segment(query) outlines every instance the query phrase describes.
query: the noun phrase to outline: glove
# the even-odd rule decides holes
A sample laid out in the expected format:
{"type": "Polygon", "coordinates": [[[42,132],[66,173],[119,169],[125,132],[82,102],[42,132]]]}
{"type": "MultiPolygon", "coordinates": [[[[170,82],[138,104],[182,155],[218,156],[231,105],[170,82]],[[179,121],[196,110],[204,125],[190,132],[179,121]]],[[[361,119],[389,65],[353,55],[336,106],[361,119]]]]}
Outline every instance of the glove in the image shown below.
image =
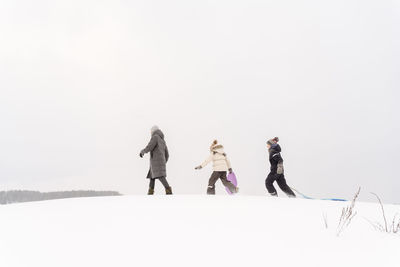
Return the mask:
{"type": "Polygon", "coordinates": [[[201,170],[202,168],[202,166],[199,166],[195,167],[195,170],[201,170]]]}
{"type": "Polygon", "coordinates": [[[283,163],[279,163],[277,167],[277,174],[283,174],[284,172],[284,170],[283,163]]]}
{"type": "Polygon", "coordinates": [[[229,174],[232,174],[233,172],[232,168],[229,169],[229,174]]]}
{"type": "Polygon", "coordinates": [[[142,150],[139,155],[142,159],[144,155],[144,152],[142,150]]]}

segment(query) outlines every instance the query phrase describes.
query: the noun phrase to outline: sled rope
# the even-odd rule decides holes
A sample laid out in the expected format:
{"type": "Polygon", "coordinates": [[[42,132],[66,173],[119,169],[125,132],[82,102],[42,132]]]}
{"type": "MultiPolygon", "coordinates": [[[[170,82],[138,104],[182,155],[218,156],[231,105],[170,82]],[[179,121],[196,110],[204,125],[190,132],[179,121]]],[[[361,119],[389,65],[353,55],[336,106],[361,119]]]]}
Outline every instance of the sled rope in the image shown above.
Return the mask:
{"type": "MultiPolygon", "coordinates": [[[[309,199],[314,200],[317,198],[313,198],[305,195],[296,189],[291,187],[292,190],[294,191],[298,194],[305,199],[309,199]]],[[[341,201],[343,202],[348,201],[348,200],[336,198],[325,198],[323,199],[319,199],[321,200],[336,201],[341,201]]]]}

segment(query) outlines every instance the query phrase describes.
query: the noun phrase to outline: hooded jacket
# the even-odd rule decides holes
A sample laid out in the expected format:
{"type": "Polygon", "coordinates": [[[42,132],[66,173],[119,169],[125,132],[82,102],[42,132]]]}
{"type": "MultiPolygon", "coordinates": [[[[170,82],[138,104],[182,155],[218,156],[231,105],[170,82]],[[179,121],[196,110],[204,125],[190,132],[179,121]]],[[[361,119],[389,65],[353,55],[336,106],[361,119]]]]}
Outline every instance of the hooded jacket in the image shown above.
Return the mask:
{"type": "Polygon", "coordinates": [[[271,169],[270,169],[272,173],[277,173],[278,165],[279,164],[283,164],[283,160],[280,153],[281,152],[281,148],[279,144],[273,144],[269,150],[269,160],[271,165],[271,169]]]}
{"type": "Polygon", "coordinates": [[[160,130],[155,130],[153,133],[150,141],[146,148],[142,150],[143,154],[150,152],[150,169],[147,178],[154,178],[165,177],[167,176],[166,167],[166,163],[168,162],[169,156],[168,148],[164,139],[164,133],[160,130]]]}
{"type": "Polygon", "coordinates": [[[213,170],[219,172],[225,172],[231,169],[231,164],[224,151],[224,147],[221,145],[215,145],[210,148],[211,152],[210,156],[201,164],[202,168],[206,167],[211,161],[213,164],[213,170]]]}

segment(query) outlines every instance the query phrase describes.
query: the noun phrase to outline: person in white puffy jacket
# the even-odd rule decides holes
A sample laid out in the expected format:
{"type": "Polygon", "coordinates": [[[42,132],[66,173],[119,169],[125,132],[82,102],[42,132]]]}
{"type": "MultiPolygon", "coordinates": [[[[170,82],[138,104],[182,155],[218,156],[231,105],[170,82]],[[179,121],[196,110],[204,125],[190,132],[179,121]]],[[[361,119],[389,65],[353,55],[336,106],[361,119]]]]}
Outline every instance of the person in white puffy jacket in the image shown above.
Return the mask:
{"type": "Polygon", "coordinates": [[[199,170],[205,167],[212,162],[213,164],[213,172],[209,180],[207,191],[207,194],[215,195],[215,183],[220,179],[225,187],[226,187],[233,193],[238,193],[238,188],[229,181],[227,179],[227,172],[231,173],[233,172],[230,161],[224,151],[224,147],[219,144],[216,139],[212,144],[210,148],[211,155],[201,164],[194,169],[199,170]]]}

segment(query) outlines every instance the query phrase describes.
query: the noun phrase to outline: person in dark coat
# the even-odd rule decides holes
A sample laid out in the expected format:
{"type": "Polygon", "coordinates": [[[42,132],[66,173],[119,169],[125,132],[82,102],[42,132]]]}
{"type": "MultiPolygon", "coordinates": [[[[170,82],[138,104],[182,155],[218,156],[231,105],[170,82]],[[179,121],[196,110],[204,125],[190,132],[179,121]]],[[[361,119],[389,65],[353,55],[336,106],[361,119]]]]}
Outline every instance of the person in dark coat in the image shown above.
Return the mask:
{"type": "Polygon", "coordinates": [[[146,178],[150,179],[148,195],[154,195],[155,181],[158,180],[162,183],[165,188],[167,195],[172,195],[172,190],[168,183],[167,178],[166,163],[168,162],[169,156],[168,148],[164,139],[164,134],[157,126],[153,126],[151,130],[151,139],[149,143],[140,153],[141,159],[146,153],[150,153],[150,169],[146,178]]]}
{"type": "Polygon", "coordinates": [[[281,148],[278,143],[280,138],[276,137],[267,142],[267,146],[269,153],[269,159],[271,166],[270,172],[265,182],[266,187],[269,193],[273,196],[278,196],[277,192],[273,184],[276,181],[281,190],[286,193],[288,197],[295,198],[296,196],[292,189],[287,185],[286,180],[284,175],[283,160],[281,156],[281,148]]]}

